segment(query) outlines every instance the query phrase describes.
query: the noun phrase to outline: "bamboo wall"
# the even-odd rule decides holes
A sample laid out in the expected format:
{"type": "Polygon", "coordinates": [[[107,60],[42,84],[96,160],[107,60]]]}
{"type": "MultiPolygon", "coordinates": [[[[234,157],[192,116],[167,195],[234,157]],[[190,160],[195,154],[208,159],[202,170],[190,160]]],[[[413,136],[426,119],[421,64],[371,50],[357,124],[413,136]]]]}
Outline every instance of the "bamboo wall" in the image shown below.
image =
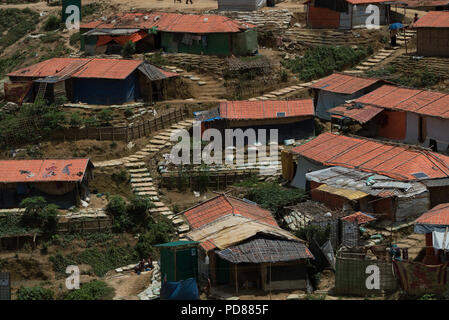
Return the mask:
{"type": "Polygon", "coordinates": [[[449,28],[417,28],[417,54],[424,56],[445,56],[449,57],[449,28]]]}

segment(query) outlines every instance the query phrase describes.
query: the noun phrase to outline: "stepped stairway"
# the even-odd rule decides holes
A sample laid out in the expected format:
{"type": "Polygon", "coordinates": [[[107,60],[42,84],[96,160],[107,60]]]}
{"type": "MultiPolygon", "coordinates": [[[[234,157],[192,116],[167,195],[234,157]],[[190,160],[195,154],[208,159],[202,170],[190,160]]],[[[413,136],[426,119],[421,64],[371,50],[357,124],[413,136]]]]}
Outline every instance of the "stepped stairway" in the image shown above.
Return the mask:
{"type": "Polygon", "coordinates": [[[150,214],[160,214],[166,217],[172,221],[179,234],[183,234],[190,230],[186,222],[182,217],[175,217],[170,208],[160,200],[158,190],[148,169],[147,164],[144,160],[150,157],[153,157],[164,149],[172,145],[170,138],[172,132],[178,129],[189,129],[193,125],[193,120],[185,120],[173,125],[170,128],[159,131],[157,135],[151,138],[147,146],[133,155],[123,159],[125,167],[129,173],[131,178],[131,186],[133,193],[139,196],[145,196],[150,198],[155,207],[148,210],[150,214]]]}
{"type": "Polygon", "coordinates": [[[362,62],[353,69],[349,70],[345,70],[344,73],[351,74],[361,74],[375,67],[380,63],[381,63],[386,59],[393,55],[393,53],[400,47],[396,47],[392,49],[381,49],[374,55],[362,62]]]}

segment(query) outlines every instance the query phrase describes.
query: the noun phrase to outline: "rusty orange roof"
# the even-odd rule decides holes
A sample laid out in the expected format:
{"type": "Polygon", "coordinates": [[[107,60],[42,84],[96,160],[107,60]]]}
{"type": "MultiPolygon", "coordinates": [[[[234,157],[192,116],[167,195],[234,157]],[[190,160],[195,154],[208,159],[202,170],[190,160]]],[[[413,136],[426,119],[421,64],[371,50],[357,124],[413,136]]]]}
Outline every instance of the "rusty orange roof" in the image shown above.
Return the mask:
{"type": "Polygon", "coordinates": [[[350,137],[329,133],[324,133],[309,141],[297,147],[291,149],[291,152],[320,163],[324,166],[341,166],[349,168],[354,168],[362,171],[382,174],[401,181],[412,181],[416,180],[449,177],[449,156],[431,152],[421,148],[377,141],[359,137],[350,137]]]}
{"type": "MultiPolygon", "coordinates": [[[[74,78],[92,78],[115,79],[124,79],[130,75],[133,71],[143,63],[143,60],[112,59],[104,59],[94,58],[90,59],[80,58],[53,58],[9,73],[7,76],[20,77],[43,78],[49,76],[54,76],[59,77],[66,76],[70,76],[74,78]]],[[[167,77],[176,76],[178,75],[158,68],[167,77]]]]}
{"type": "Polygon", "coordinates": [[[356,92],[366,88],[374,84],[380,82],[384,81],[380,79],[368,78],[357,77],[349,75],[337,73],[335,73],[318,81],[310,86],[311,88],[318,89],[331,92],[345,94],[352,94],[356,92]]]}
{"type": "Polygon", "coordinates": [[[254,101],[229,101],[220,103],[220,117],[228,119],[269,119],[283,117],[314,116],[314,112],[313,99],[303,99],[301,100],[254,101]]]}
{"type": "Polygon", "coordinates": [[[214,221],[219,218],[229,215],[235,214],[236,215],[240,215],[247,218],[275,226],[278,226],[270,211],[263,209],[257,205],[245,201],[240,199],[227,196],[218,196],[184,211],[183,214],[187,220],[190,226],[194,229],[198,228],[214,221]]]}
{"type": "Polygon", "coordinates": [[[376,220],[377,219],[368,214],[359,211],[345,217],[341,218],[341,220],[349,222],[357,221],[358,225],[363,224],[376,220]]]}
{"type": "Polygon", "coordinates": [[[144,62],[140,60],[111,59],[110,59],[92,59],[86,64],[77,71],[71,75],[75,78],[97,78],[120,79],[124,79],[128,77],[133,71],[144,62]]]}
{"type": "Polygon", "coordinates": [[[345,117],[353,119],[357,121],[362,124],[367,122],[383,111],[385,109],[367,105],[359,107],[349,104],[338,106],[327,111],[332,114],[332,116],[336,115],[345,117]]]}
{"type": "Polygon", "coordinates": [[[355,100],[355,103],[358,103],[391,109],[412,112],[419,114],[442,118],[449,119],[449,94],[425,90],[403,88],[389,85],[385,85],[355,100]]]}
{"type": "Polygon", "coordinates": [[[430,210],[426,212],[417,219],[415,221],[416,224],[440,225],[445,226],[449,226],[449,203],[444,203],[436,206],[430,210]]]}
{"type": "Polygon", "coordinates": [[[417,21],[413,26],[416,28],[449,28],[449,11],[430,11],[417,21]]]}
{"type": "Polygon", "coordinates": [[[168,32],[189,33],[203,34],[208,33],[233,33],[243,31],[255,27],[254,25],[237,21],[221,15],[203,15],[153,12],[151,13],[128,13],[116,15],[111,17],[105,21],[102,20],[81,24],[80,28],[90,29],[95,28],[107,29],[114,28],[127,28],[148,29],[156,27],[158,31],[168,32]]]}
{"type": "Polygon", "coordinates": [[[93,166],[89,159],[46,159],[44,160],[0,160],[0,183],[40,182],[77,182],[82,180],[88,165],[93,166]]]}

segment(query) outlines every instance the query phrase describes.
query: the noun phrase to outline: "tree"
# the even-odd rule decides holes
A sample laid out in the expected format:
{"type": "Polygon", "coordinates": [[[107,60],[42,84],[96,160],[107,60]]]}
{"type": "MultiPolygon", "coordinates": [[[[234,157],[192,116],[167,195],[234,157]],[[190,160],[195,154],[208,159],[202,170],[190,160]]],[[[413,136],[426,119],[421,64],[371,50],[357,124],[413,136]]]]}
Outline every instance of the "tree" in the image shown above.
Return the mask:
{"type": "Polygon", "coordinates": [[[125,57],[130,57],[131,55],[135,53],[136,49],[135,43],[129,40],[122,48],[121,53],[122,56],[125,57]]]}
{"type": "Polygon", "coordinates": [[[23,200],[20,205],[22,207],[26,209],[22,217],[22,222],[28,226],[34,227],[38,228],[48,235],[55,233],[57,229],[59,211],[57,206],[53,204],[48,205],[43,197],[31,197],[23,200]]]}

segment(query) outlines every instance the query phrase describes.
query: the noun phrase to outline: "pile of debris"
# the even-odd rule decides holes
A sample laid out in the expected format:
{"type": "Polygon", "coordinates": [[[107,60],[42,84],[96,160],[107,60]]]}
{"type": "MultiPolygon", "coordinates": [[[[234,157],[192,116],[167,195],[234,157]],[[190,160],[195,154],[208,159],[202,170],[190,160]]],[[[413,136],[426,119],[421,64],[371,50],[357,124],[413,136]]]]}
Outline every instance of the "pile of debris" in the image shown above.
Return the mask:
{"type": "Polygon", "coordinates": [[[278,9],[274,10],[263,10],[246,12],[232,11],[220,11],[216,13],[224,15],[232,19],[235,19],[244,22],[256,25],[258,32],[263,33],[269,31],[272,33],[278,33],[288,29],[290,26],[292,18],[294,14],[287,9],[278,9]]]}
{"type": "Polygon", "coordinates": [[[158,299],[160,296],[161,284],[161,276],[159,264],[157,262],[153,262],[154,269],[153,270],[150,286],[142,292],[138,294],[139,299],[142,300],[151,300],[158,299]]]}
{"type": "MultiPolygon", "coordinates": [[[[175,65],[187,71],[192,70],[197,70],[201,72],[216,75],[221,77],[223,73],[224,62],[223,58],[218,57],[209,55],[202,55],[192,54],[178,53],[174,54],[164,55],[164,58],[168,61],[170,65],[175,65]]],[[[145,54],[146,58],[152,54],[145,54]]]]}

